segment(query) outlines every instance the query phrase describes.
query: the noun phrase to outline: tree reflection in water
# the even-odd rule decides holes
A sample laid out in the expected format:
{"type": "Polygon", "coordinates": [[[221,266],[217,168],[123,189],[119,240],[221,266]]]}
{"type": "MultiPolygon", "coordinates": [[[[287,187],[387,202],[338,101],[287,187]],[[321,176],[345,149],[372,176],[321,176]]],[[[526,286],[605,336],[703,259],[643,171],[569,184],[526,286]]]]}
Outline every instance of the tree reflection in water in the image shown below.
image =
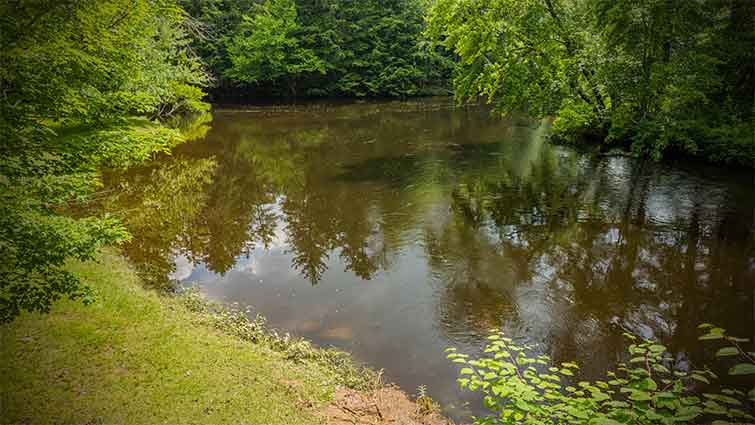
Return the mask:
{"type": "MultiPolygon", "coordinates": [[[[205,268],[208,281],[228,280],[230,298],[249,290],[255,303],[285,312],[291,306],[311,323],[327,316],[349,324],[350,335],[364,344],[363,356],[385,368],[382,356],[405,356],[406,383],[432,384],[445,345],[477,345],[489,328],[500,328],[530,342],[540,343],[556,359],[579,359],[596,373],[624,352],[621,329],[664,340],[685,361],[706,362],[698,348],[696,325],[702,321],[718,322],[737,335],[753,335],[755,254],[752,182],[711,166],[653,164],[623,157],[602,157],[547,143],[548,123],[517,118],[497,119],[480,107],[455,108],[442,101],[262,109],[255,112],[220,111],[204,140],[187,143],[149,166],[108,176],[110,195],[102,206],[121,216],[135,237],[125,251],[141,271],[159,282],[176,269],[172,259],[180,257],[190,269],[205,268]],[[248,266],[252,254],[268,268],[293,267],[304,282],[360,288],[343,301],[360,307],[334,310],[312,290],[307,299],[278,299],[250,284],[252,276],[223,278],[248,266]],[[369,339],[389,347],[400,331],[378,327],[396,313],[390,299],[378,307],[369,301],[395,289],[400,303],[434,306],[430,317],[421,309],[407,315],[400,336],[412,335],[423,347],[378,351],[369,339]],[[431,352],[410,360],[413,351],[431,352]]],[[[302,287],[300,280],[274,283],[290,292],[302,287]]],[[[188,278],[189,273],[173,273],[173,277],[188,278]]]]}

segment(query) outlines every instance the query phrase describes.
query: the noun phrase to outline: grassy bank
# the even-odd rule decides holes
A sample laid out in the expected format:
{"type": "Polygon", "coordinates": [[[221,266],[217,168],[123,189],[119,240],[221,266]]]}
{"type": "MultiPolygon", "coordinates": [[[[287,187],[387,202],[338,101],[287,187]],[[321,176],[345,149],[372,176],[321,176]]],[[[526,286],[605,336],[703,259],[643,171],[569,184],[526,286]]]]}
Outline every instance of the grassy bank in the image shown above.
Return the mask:
{"type": "Polygon", "coordinates": [[[238,323],[229,315],[210,314],[181,298],[161,296],[143,288],[124,259],[111,250],[101,255],[99,263],[71,264],[69,268],[96,291],[98,301],[89,307],[77,302],[63,301],[55,305],[50,315],[25,314],[9,325],[0,327],[0,418],[3,424],[189,424],[311,424],[325,421],[316,412],[331,401],[337,385],[344,380],[343,374],[327,364],[327,359],[335,358],[321,353],[295,356],[283,349],[264,342],[252,343],[218,326],[238,323]]]}

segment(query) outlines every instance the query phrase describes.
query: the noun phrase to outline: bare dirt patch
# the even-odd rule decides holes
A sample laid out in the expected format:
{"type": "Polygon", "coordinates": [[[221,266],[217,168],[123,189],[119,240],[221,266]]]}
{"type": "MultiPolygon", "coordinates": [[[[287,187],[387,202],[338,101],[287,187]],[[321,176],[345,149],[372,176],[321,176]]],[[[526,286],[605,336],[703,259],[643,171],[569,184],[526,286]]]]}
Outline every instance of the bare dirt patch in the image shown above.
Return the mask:
{"type": "Polygon", "coordinates": [[[409,399],[406,394],[394,387],[387,386],[369,393],[360,392],[340,387],[335,392],[333,402],[320,411],[320,415],[324,417],[327,425],[363,425],[380,424],[403,425],[453,425],[453,423],[436,412],[426,411],[418,404],[409,399]]]}

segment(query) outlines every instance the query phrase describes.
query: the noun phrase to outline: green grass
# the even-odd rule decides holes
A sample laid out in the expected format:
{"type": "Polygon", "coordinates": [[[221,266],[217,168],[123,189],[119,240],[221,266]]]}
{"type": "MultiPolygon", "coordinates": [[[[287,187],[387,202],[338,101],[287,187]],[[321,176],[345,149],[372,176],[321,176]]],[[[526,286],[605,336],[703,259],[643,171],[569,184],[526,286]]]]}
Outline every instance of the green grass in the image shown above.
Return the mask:
{"type": "Polygon", "coordinates": [[[328,368],[313,362],[295,362],[287,359],[283,353],[221,332],[207,325],[207,313],[191,312],[179,298],[166,297],[142,288],[136,276],[122,257],[112,252],[104,252],[99,263],[73,264],[69,267],[97,292],[97,302],[89,306],[71,300],[58,303],[50,314],[25,314],[12,323],[0,328],[0,420],[4,424],[241,424],[305,424],[320,423],[313,410],[330,400],[338,375],[328,368]]]}

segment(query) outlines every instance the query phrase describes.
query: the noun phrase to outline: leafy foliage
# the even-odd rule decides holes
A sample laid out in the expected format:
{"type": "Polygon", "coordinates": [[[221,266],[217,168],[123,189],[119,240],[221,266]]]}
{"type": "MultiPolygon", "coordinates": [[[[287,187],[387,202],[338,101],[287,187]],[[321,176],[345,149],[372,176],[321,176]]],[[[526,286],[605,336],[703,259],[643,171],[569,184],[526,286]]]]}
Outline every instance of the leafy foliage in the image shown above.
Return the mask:
{"type": "MultiPolygon", "coordinates": [[[[630,334],[625,334],[632,342],[628,349],[630,360],[626,363],[621,363],[615,372],[609,371],[605,380],[575,382],[579,366],[571,361],[555,365],[547,355],[530,356],[531,346],[518,344],[498,331],[494,331],[485,349],[486,357],[474,359],[451,348],[447,349],[449,359],[461,365],[459,382],[462,388],[483,393],[485,406],[494,414],[474,421],[479,425],[526,423],[551,424],[619,424],[623,423],[654,424],[686,423],[698,419],[719,419],[713,423],[739,422],[754,419],[748,410],[746,397],[753,401],[755,389],[747,395],[740,390],[724,388],[717,392],[698,392],[700,384],[708,385],[718,377],[709,369],[683,371],[674,368],[673,359],[666,347],[651,341],[643,341],[630,334]]],[[[729,374],[755,374],[755,363],[751,355],[742,350],[737,344],[748,340],[726,336],[725,330],[707,324],[701,326],[709,331],[699,339],[720,339],[732,344],[719,350],[718,356],[741,356],[746,362],[737,364],[730,370],[729,374]]]]}
{"type": "Polygon", "coordinates": [[[429,3],[422,0],[359,1],[335,0],[318,1],[302,0],[269,0],[259,4],[252,2],[227,2],[219,0],[183,0],[184,7],[207,29],[208,37],[196,39],[194,44],[198,52],[211,66],[221,88],[242,86],[271,94],[303,95],[388,96],[408,96],[429,93],[445,87],[453,66],[451,57],[426,39],[423,33],[425,27],[424,16],[429,3]]]}
{"type": "Polygon", "coordinates": [[[228,49],[232,66],[227,73],[228,77],[241,83],[256,83],[260,81],[277,81],[285,78],[291,94],[296,94],[295,81],[310,73],[325,73],[325,64],[312,49],[304,47],[295,34],[302,30],[296,20],[297,16],[296,6],[292,0],[269,0],[261,6],[261,11],[252,17],[244,15],[238,32],[228,49]]]}
{"type": "Polygon", "coordinates": [[[91,259],[100,246],[129,239],[125,230],[112,216],[78,217],[61,213],[87,201],[99,186],[97,170],[101,166],[121,167],[145,160],[156,152],[166,152],[182,139],[179,133],[147,118],[162,117],[181,112],[206,110],[199,87],[209,80],[187,48],[189,31],[184,12],[169,0],[99,2],[75,1],[0,2],[0,32],[2,36],[0,83],[3,88],[0,100],[0,232],[0,322],[10,321],[22,311],[47,311],[53,302],[63,296],[88,300],[90,295],[75,277],[61,268],[68,258],[91,259]]]}
{"type": "Polygon", "coordinates": [[[753,113],[755,90],[752,46],[755,42],[755,4],[749,1],[692,2],[680,0],[601,1],[573,0],[499,0],[487,2],[472,0],[439,0],[432,8],[428,34],[460,57],[454,84],[458,97],[485,96],[503,111],[526,109],[537,115],[556,115],[554,126],[558,136],[568,141],[597,136],[609,142],[628,142],[636,152],[658,159],[665,154],[682,153],[697,155],[716,161],[737,163],[752,166],[755,156],[753,113]]]}

